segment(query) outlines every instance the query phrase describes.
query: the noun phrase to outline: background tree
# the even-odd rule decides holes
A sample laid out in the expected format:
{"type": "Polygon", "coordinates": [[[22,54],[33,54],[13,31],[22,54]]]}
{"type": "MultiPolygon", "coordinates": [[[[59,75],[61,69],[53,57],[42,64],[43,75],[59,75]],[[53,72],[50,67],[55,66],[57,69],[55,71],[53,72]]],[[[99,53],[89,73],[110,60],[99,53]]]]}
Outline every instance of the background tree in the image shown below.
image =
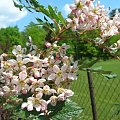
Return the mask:
{"type": "Polygon", "coordinates": [[[46,31],[40,26],[39,26],[32,22],[30,22],[29,25],[28,24],[23,32],[21,32],[22,38],[22,39],[27,40],[29,35],[30,37],[31,35],[33,43],[35,44],[40,48],[42,48],[45,41],[46,33],[46,31]]]}
{"type": "Polygon", "coordinates": [[[71,49],[69,50],[69,54],[73,54],[74,58],[77,59],[81,60],[85,59],[89,59],[89,60],[94,58],[106,60],[106,59],[110,58],[110,54],[109,54],[98,47],[91,43],[86,41],[81,40],[84,39],[88,39],[86,38],[96,39],[94,38],[99,37],[99,31],[97,30],[90,31],[83,35],[78,36],[75,32],[73,32],[70,30],[69,30],[65,32],[62,41],[59,41],[60,44],[64,43],[64,42],[68,44],[69,44],[71,49]],[[77,36],[75,37],[73,39],[73,36],[77,36]],[[68,36],[70,37],[67,37],[68,36]]]}
{"type": "Polygon", "coordinates": [[[7,52],[12,49],[12,47],[16,44],[22,44],[23,42],[21,39],[19,28],[16,26],[12,27],[2,28],[0,30],[0,53],[7,52]]]}

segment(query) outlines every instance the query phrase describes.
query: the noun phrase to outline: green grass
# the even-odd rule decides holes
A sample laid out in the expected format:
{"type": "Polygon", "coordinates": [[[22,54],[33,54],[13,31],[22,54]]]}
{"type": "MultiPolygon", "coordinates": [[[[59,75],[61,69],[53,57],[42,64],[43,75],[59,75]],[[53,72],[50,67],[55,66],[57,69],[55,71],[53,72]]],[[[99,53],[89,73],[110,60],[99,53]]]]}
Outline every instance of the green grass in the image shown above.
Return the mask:
{"type": "MultiPolygon", "coordinates": [[[[93,73],[92,75],[93,77],[93,82],[95,97],[96,106],[97,112],[98,120],[119,120],[120,118],[120,114],[116,116],[115,113],[117,106],[116,108],[115,103],[120,103],[120,61],[114,60],[111,60],[107,61],[101,61],[97,63],[92,67],[96,67],[101,66],[103,67],[103,70],[107,70],[112,71],[112,72],[117,74],[117,78],[111,79],[107,79],[103,76],[100,74],[93,73]]],[[[72,86],[71,86],[75,94],[72,98],[74,101],[78,103],[78,105],[82,107],[83,108],[83,112],[80,116],[79,118],[75,118],[75,120],[92,120],[92,115],[90,99],[89,94],[89,90],[87,78],[87,73],[82,71],[80,71],[78,80],[73,82],[72,86]]]]}

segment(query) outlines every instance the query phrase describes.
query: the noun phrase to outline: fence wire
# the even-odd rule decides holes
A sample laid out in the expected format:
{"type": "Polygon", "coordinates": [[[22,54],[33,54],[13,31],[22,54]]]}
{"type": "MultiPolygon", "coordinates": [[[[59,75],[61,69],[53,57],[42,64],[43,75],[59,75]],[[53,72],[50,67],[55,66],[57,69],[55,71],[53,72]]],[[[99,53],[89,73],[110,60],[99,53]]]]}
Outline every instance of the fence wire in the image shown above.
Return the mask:
{"type": "MultiPolygon", "coordinates": [[[[100,74],[96,73],[92,73],[93,82],[94,92],[95,101],[96,105],[97,117],[98,120],[120,120],[120,113],[116,113],[118,112],[118,108],[120,110],[120,77],[119,77],[112,79],[107,79],[103,76],[100,74]],[[118,103],[119,105],[117,105],[118,103]]],[[[93,120],[92,113],[91,103],[90,99],[89,88],[87,74],[87,72],[85,72],[81,71],[79,77],[77,81],[74,81],[71,87],[75,94],[72,98],[72,100],[76,102],[77,104],[83,108],[83,112],[82,113],[79,117],[74,119],[75,120],[93,120]]]]}

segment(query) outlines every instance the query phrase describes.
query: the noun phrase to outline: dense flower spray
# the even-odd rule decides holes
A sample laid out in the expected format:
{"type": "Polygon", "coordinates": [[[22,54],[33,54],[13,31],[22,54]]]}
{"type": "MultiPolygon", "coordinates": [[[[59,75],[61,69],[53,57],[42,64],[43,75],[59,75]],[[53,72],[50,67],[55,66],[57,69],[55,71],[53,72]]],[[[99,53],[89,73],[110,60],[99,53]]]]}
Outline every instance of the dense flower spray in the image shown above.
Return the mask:
{"type": "Polygon", "coordinates": [[[12,50],[13,56],[10,58],[3,59],[6,57],[10,57],[9,56],[2,54],[1,57],[1,63],[0,74],[1,74],[0,78],[2,81],[4,85],[0,87],[0,96],[4,98],[9,97],[7,96],[14,95],[19,96],[19,100],[20,98],[22,102],[21,104],[21,108],[30,111],[36,110],[37,112],[41,112],[45,114],[49,111],[50,112],[47,108],[47,107],[50,103],[52,106],[56,106],[57,102],[61,102],[60,101],[64,102],[68,98],[74,94],[73,91],[68,88],[70,83],[74,80],[77,80],[77,72],[78,68],[77,65],[77,61],[75,62],[72,61],[71,57],[70,57],[66,55],[66,51],[69,47],[68,45],[64,44],[61,46],[57,46],[56,42],[52,44],[48,43],[45,45],[49,48],[48,49],[47,53],[43,56],[41,56],[40,51],[37,51],[37,47],[36,46],[32,44],[31,38],[29,36],[29,42],[26,44],[30,46],[29,52],[26,48],[22,48],[20,45],[14,47],[13,52],[12,50]],[[20,96],[24,95],[26,99],[24,99],[20,96]]]}
{"type": "Polygon", "coordinates": [[[66,20],[69,22],[68,27],[70,27],[71,26],[73,30],[86,30],[84,31],[88,30],[99,29],[101,30],[101,35],[102,37],[111,36],[119,33],[119,31],[118,31],[120,27],[120,14],[117,10],[115,16],[111,19],[108,14],[108,9],[106,9],[103,7],[105,6],[100,4],[100,1],[96,1],[98,2],[91,0],[75,0],[73,5],[72,3],[70,6],[71,11],[70,16],[71,17],[66,20]]]}

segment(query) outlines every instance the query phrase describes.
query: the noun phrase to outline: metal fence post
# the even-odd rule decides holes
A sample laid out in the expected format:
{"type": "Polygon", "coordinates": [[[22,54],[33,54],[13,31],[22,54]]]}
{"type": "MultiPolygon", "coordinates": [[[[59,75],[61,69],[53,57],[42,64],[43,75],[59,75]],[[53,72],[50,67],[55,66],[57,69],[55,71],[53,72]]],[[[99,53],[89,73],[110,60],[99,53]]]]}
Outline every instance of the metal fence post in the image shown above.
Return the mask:
{"type": "Polygon", "coordinates": [[[94,91],[92,79],[91,69],[89,67],[87,70],[88,83],[89,85],[89,90],[90,94],[91,104],[92,110],[93,120],[97,120],[97,114],[95,100],[94,95],[94,91]]]}

